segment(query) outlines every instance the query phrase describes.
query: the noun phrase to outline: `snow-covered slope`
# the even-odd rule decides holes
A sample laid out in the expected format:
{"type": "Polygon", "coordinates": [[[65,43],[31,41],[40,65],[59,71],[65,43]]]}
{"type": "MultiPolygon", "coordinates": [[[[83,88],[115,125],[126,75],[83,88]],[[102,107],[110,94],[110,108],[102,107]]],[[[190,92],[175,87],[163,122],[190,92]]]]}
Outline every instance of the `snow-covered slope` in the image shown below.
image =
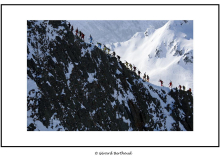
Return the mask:
{"type": "Polygon", "coordinates": [[[28,21],[27,24],[27,131],[57,131],[61,130],[70,131],[149,131],[168,131],[193,130],[193,97],[190,91],[181,91],[174,89],[171,90],[167,87],[161,87],[148,82],[143,81],[135,72],[131,71],[117,58],[108,54],[99,48],[94,44],[86,43],[78,36],[73,35],[65,21],[28,21]]]}
{"type": "Polygon", "coordinates": [[[134,34],[132,38],[127,41],[123,42],[112,43],[106,46],[108,47],[116,52],[116,54],[120,55],[124,63],[125,60],[134,65],[141,71],[142,75],[146,72],[150,78],[150,82],[157,85],[160,85],[159,80],[160,79],[164,80],[164,85],[167,86],[171,79],[173,83],[173,87],[177,87],[180,85],[185,85],[186,89],[193,88],[193,21],[168,21],[164,26],[158,29],[154,29],[153,27],[147,28],[146,32],[138,32],[134,34]]]}
{"type": "Polygon", "coordinates": [[[77,28],[85,34],[85,41],[89,42],[88,41],[88,39],[90,34],[93,36],[94,40],[99,42],[103,44],[110,43],[112,43],[126,41],[129,39],[137,32],[145,31],[147,27],[148,28],[154,28],[156,29],[163,26],[167,21],[164,20],[160,21],[152,21],[154,20],[149,21],[141,20],[143,21],[137,20],[87,20],[76,20],[72,21],[67,21],[74,26],[74,30],[77,28]]]}

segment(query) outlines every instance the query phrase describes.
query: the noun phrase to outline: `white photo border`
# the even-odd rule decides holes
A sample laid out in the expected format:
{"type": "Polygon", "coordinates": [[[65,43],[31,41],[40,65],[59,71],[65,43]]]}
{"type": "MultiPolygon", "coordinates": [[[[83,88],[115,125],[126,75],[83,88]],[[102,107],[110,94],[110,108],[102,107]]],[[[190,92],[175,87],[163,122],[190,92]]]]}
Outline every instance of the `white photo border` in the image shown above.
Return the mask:
{"type": "Polygon", "coordinates": [[[124,146],[137,146],[141,147],[164,146],[168,147],[179,146],[219,146],[219,122],[218,95],[219,91],[218,80],[218,72],[219,36],[218,5],[2,5],[2,107],[2,146],[97,146],[106,146],[111,147],[124,146]],[[27,20],[193,20],[194,26],[194,91],[194,131],[182,132],[169,131],[165,132],[149,132],[145,131],[141,132],[131,131],[133,132],[93,131],[87,132],[83,131],[53,132],[42,131],[30,132],[27,131],[27,83],[26,79],[27,73],[27,20]],[[212,83],[206,84],[209,78],[212,83]]]}

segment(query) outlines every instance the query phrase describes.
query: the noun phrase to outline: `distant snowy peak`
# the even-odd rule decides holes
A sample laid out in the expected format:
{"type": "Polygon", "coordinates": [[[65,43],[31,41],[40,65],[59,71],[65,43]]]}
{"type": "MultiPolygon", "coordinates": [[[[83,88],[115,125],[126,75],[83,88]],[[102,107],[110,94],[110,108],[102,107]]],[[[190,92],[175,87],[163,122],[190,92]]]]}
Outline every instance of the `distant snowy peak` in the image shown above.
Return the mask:
{"type": "Polygon", "coordinates": [[[193,21],[191,20],[176,21],[172,20],[173,21],[169,21],[166,25],[168,25],[168,29],[171,30],[173,30],[174,31],[176,36],[179,37],[183,37],[187,39],[193,39],[193,21]]]}
{"type": "Polygon", "coordinates": [[[160,56],[162,53],[162,52],[166,54],[169,53],[173,55],[174,56],[179,56],[186,55],[191,53],[192,55],[193,45],[192,41],[193,35],[193,27],[191,21],[170,21],[161,28],[155,31],[150,38],[151,38],[151,42],[156,41],[157,41],[157,45],[153,54],[150,55],[152,56],[163,58],[160,56]]]}
{"type": "MultiPolygon", "coordinates": [[[[182,37],[188,39],[193,39],[193,21],[185,20],[180,21],[180,20],[177,21],[171,20],[169,21],[162,27],[158,29],[157,30],[159,30],[163,31],[163,32],[167,30],[168,31],[172,31],[174,32],[173,36],[178,37],[182,37]]],[[[147,28],[144,34],[146,35],[144,36],[149,36],[153,34],[156,30],[152,25],[151,27],[150,25],[150,28],[147,28]]]]}
{"type": "Polygon", "coordinates": [[[136,32],[128,41],[113,43],[106,46],[115,51],[116,53],[120,55],[122,60],[135,65],[141,72],[149,74],[151,83],[158,85],[158,79],[160,78],[164,80],[164,82],[168,84],[171,79],[175,87],[179,85],[179,84],[184,85],[188,88],[193,88],[193,31],[193,21],[176,21],[170,20],[163,26],[161,28],[155,29],[152,27],[146,29],[145,32],[136,32]]]}

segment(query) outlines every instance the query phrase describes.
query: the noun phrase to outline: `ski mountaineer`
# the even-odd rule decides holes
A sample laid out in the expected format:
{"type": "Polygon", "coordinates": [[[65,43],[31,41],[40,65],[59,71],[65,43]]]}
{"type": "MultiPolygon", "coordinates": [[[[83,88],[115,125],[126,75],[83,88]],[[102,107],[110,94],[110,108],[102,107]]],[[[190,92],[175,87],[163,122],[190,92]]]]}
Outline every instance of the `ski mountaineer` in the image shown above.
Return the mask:
{"type": "Polygon", "coordinates": [[[130,70],[132,70],[132,66],[133,65],[129,64],[130,70]]]}
{"type": "Polygon", "coordinates": [[[97,42],[99,48],[101,49],[101,43],[97,42]]]}
{"type": "Polygon", "coordinates": [[[71,32],[73,32],[73,26],[71,26],[71,32]]]}
{"type": "Polygon", "coordinates": [[[90,42],[91,44],[93,39],[90,33],[90,42]]]}
{"type": "Polygon", "coordinates": [[[116,54],[114,51],[113,54],[114,58],[116,54]]]}
{"type": "Polygon", "coordinates": [[[128,69],[128,62],[126,60],[125,64],[128,69]]]}
{"type": "Polygon", "coordinates": [[[163,86],[163,82],[160,78],[159,82],[161,82],[161,86],[163,86]]]}
{"type": "Polygon", "coordinates": [[[82,31],[81,34],[81,38],[82,40],[83,33],[82,31]]]}
{"type": "Polygon", "coordinates": [[[133,68],[134,70],[132,71],[136,72],[136,67],[134,65],[133,68]]]}
{"type": "Polygon", "coordinates": [[[179,85],[179,90],[181,90],[181,85],[179,85]]]}
{"type": "Polygon", "coordinates": [[[128,63],[129,62],[125,61],[125,65],[128,69],[128,63]]]}
{"type": "Polygon", "coordinates": [[[170,81],[169,86],[170,87],[172,88],[172,81],[170,81]]]}
{"type": "Polygon", "coordinates": [[[138,75],[140,76],[141,73],[138,69],[138,75]]]}
{"type": "Polygon", "coordinates": [[[146,73],[144,73],[143,79],[146,81],[146,73]]]}
{"type": "Polygon", "coordinates": [[[191,88],[189,88],[189,92],[191,92],[191,88]]]}
{"type": "Polygon", "coordinates": [[[70,26],[70,21],[68,24],[69,29],[71,25],[70,26]]]}
{"type": "Polygon", "coordinates": [[[149,83],[149,76],[147,74],[147,80],[149,83]]]}
{"type": "Polygon", "coordinates": [[[76,35],[78,35],[78,27],[75,32],[76,32],[76,35]]]}
{"type": "Polygon", "coordinates": [[[104,45],[103,51],[106,53],[106,46],[104,45]]]}
{"type": "Polygon", "coordinates": [[[82,34],[82,38],[84,41],[84,36],[85,36],[83,32],[82,34]]]}
{"type": "Polygon", "coordinates": [[[120,56],[117,55],[117,58],[119,62],[120,60],[120,56]]]}
{"type": "Polygon", "coordinates": [[[108,47],[107,49],[108,55],[110,51],[110,50],[108,47]]]}
{"type": "Polygon", "coordinates": [[[185,86],[183,86],[183,91],[185,91],[185,86]]]}
{"type": "Polygon", "coordinates": [[[81,38],[82,33],[83,32],[79,31],[79,37],[81,38]]]}

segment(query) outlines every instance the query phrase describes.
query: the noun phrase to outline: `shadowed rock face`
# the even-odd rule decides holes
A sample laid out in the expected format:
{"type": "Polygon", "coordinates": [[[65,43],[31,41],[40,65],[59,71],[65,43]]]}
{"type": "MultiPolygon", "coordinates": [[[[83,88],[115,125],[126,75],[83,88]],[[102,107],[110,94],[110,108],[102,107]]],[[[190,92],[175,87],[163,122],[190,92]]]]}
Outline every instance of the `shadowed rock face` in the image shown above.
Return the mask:
{"type": "Polygon", "coordinates": [[[105,53],[93,44],[86,43],[71,32],[65,21],[28,21],[27,24],[28,29],[27,34],[27,79],[28,84],[27,100],[28,122],[27,130],[41,130],[92,131],[125,131],[129,130],[140,131],[165,130],[193,130],[193,98],[190,92],[173,90],[171,91],[167,88],[159,87],[143,81],[135,72],[131,71],[121,62],[114,57],[105,53]],[[168,116],[171,120],[167,121],[168,116]]]}

